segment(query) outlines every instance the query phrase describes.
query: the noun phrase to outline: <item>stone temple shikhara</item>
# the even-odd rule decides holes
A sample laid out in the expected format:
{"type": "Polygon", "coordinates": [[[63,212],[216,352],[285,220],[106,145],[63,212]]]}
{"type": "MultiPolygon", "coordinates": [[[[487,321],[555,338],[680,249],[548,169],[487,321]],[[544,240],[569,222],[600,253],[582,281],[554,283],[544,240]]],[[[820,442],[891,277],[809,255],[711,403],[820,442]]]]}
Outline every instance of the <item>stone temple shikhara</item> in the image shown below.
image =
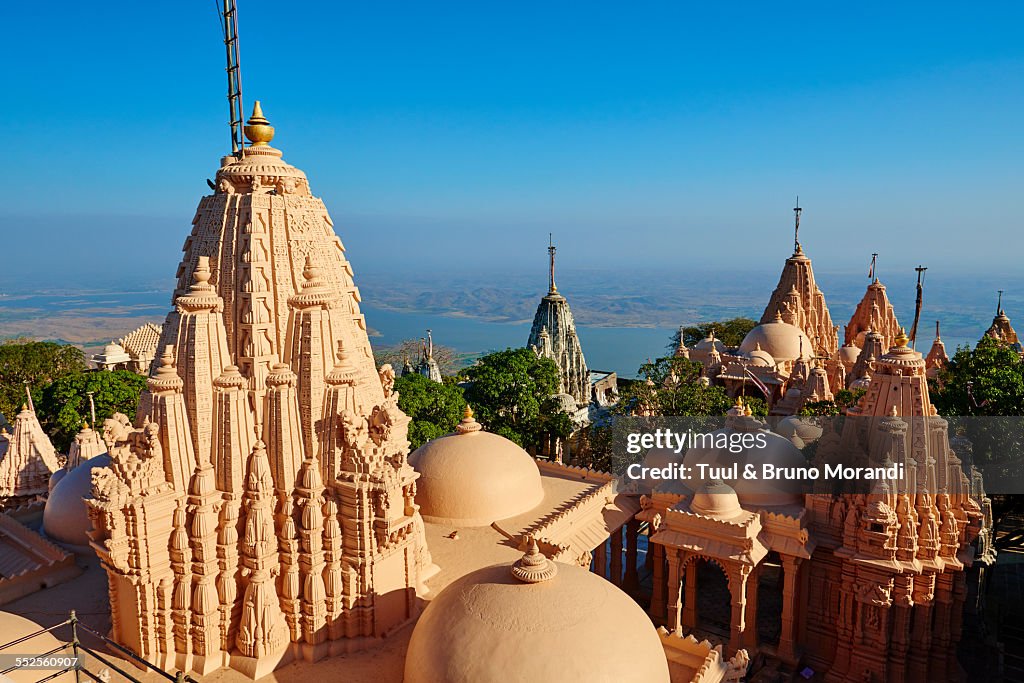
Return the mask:
{"type": "Polygon", "coordinates": [[[273,669],[295,643],[307,659],[351,650],[402,625],[417,614],[416,595],[432,567],[415,498],[415,473],[407,461],[406,417],[397,407],[391,367],[375,368],[350,264],[322,201],[312,195],[305,175],[270,145],[274,132],[257,103],[244,132],[252,143],[238,156],[225,157],[216,175],[216,193],[201,199],[178,272],[178,284],[135,425],[110,421],[103,427],[111,466],[94,474],[89,511],[94,527],[90,537],[108,575],[114,639],[152,662],[205,674],[226,664],[256,677],[273,669]]]}

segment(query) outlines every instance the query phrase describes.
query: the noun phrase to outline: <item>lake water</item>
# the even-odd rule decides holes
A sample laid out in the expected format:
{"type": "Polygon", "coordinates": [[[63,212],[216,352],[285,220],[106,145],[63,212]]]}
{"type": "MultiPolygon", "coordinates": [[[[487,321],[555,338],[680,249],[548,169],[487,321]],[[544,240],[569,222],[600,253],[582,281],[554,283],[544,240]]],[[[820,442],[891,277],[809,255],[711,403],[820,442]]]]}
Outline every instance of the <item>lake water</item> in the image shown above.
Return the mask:
{"type": "MultiPolygon", "coordinates": [[[[0,338],[31,334],[33,321],[59,322],[60,318],[73,319],[79,336],[70,340],[86,345],[88,350],[132,329],[140,318],[161,322],[169,308],[169,292],[157,290],[49,293],[27,292],[0,296],[0,338]],[[111,333],[104,337],[98,332],[87,335],[91,322],[102,318],[111,333]],[[132,318],[121,329],[118,318],[132,318]]],[[[495,322],[455,315],[399,311],[379,308],[363,303],[362,309],[374,334],[372,342],[377,349],[424,336],[426,328],[432,329],[435,342],[465,354],[476,355],[526,344],[530,327],[529,322],[495,322]]],[[[661,357],[667,353],[674,327],[600,327],[578,324],[578,331],[589,368],[596,370],[614,371],[624,377],[635,377],[637,369],[649,358],[661,357]]],[[[960,324],[943,325],[943,338],[951,355],[959,344],[973,344],[991,321],[991,314],[982,308],[983,302],[967,298],[966,292],[975,293],[973,287],[958,296],[946,295],[944,318],[960,324]]],[[[739,314],[757,318],[761,309],[751,303],[764,297],[750,295],[751,307],[717,307],[709,300],[708,319],[720,319],[739,314]]],[[[923,323],[919,348],[926,353],[931,343],[931,325],[923,323]]],[[[851,293],[845,306],[841,302],[832,308],[851,308],[856,300],[851,293]]]]}
{"type": "MultiPolygon", "coordinates": [[[[531,325],[527,323],[497,323],[462,317],[430,315],[382,310],[363,304],[362,308],[369,326],[380,335],[371,339],[374,346],[391,346],[410,338],[418,338],[424,335],[427,328],[431,329],[435,343],[451,347],[463,353],[482,354],[491,351],[526,346],[531,325]]],[[[614,371],[625,377],[633,377],[640,366],[649,358],[664,356],[675,330],[670,328],[615,328],[578,326],[577,330],[588,365],[592,370],[614,371]]]]}

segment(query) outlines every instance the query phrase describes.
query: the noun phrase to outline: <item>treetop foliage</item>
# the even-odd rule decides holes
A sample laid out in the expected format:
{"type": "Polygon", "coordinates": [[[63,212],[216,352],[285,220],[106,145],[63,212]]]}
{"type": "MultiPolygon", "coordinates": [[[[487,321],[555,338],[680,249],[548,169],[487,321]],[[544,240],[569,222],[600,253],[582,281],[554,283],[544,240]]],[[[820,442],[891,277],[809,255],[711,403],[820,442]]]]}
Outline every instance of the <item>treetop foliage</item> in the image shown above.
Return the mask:
{"type": "Polygon", "coordinates": [[[559,370],[553,360],[538,355],[526,348],[509,349],[482,356],[476,364],[462,371],[461,375],[467,382],[465,397],[473,409],[477,420],[489,431],[506,437],[523,447],[538,446],[550,435],[567,436],[571,428],[571,417],[563,411],[554,396],[559,390],[559,370]]]}
{"type": "Polygon", "coordinates": [[[702,340],[707,338],[712,331],[715,337],[729,347],[739,346],[743,339],[757,324],[755,320],[744,317],[737,317],[727,320],[702,323],[691,326],[685,326],[675,332],[669,347],[672,351],[678,346],[681,333],[687,347],[692,347],[702,340]]]}
{"type": "Polygon", "coordinates": [[[415,449],[432,439],[453,432],[462,416],[465,402],[462,388],[452,382],[437,383],[424,376],[417,374],[411,374],[396,378],[394,389],[399,392],[399,408],[411,418],[408,435],[411,449],[415,449]]]}

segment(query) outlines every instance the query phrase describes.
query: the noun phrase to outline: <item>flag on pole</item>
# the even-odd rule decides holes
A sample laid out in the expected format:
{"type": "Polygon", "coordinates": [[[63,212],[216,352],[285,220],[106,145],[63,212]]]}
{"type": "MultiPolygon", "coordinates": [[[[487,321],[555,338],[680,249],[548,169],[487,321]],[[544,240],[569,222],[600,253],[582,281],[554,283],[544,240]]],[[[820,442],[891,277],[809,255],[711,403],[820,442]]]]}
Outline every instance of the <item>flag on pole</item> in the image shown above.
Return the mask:
{"type": "Polygon", "coordinates": [[[744,371],[746,375],[752,382],[762,393],[765,397],[766,400],[771,400],[771,393],[768,387],[754,374],[750,371],[749,367],[744,366],[744,371]]]}
{"type": "Polygon", "coordinates": [[[875,261],[873,258],[869,266],[868,278],[871,279],[873,278],[874,274],[875,261]]]}

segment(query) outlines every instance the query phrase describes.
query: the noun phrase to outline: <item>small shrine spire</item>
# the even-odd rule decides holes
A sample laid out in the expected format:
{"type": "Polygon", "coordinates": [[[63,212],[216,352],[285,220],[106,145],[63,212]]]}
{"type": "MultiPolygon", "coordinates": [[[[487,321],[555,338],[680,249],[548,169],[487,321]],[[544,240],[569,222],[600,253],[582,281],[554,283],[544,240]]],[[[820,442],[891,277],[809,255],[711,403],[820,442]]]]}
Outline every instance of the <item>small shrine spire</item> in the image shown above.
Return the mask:
{"type": "Polygon", "coordinates": [[[556,248],[553,244],[553,237],[552,233],[549,233],[549,245],[548,249],[549,257],[549,293],[557,293],[557,288],[555,282],[555,278],[554,274],[555,270],[555,260],[556,248]]]}

